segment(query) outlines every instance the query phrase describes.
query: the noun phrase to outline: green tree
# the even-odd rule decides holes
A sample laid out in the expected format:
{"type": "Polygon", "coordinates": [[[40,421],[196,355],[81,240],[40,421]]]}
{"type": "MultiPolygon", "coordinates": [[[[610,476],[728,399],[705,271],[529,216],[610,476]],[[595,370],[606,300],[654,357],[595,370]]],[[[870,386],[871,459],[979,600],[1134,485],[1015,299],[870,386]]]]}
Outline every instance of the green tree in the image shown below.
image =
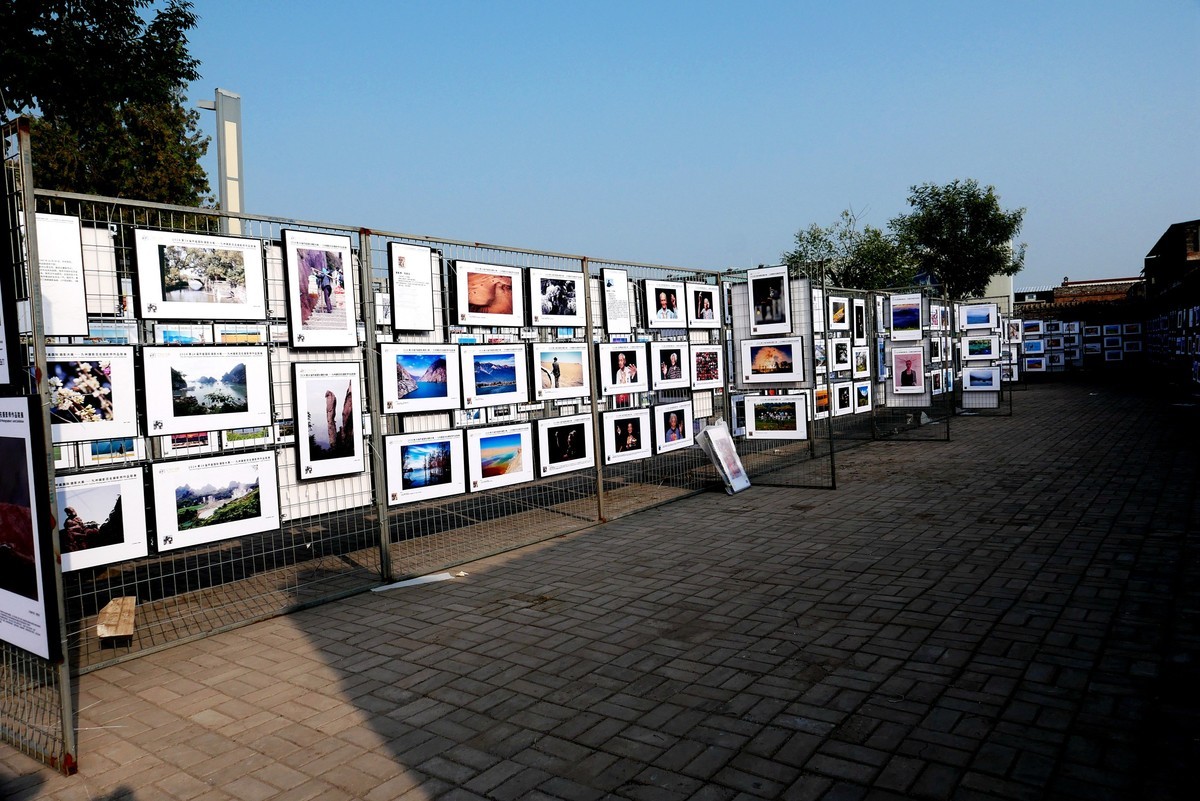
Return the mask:
{"type": "Polygon", "coordinates": [[[980,296],[994,275],[1014,275],[1024,265],[1025,245],[1013,246],[1012,241],[1019,233],[1025,212],[1024,208],[1008,211],[1002,209],[993,186],[982,187],[973,179],[953,181],[943,186],[930,183],[912,187],[909,202],[912,212],[893,218],[890,225],[908,260],[953,299],[980,296]]]}
{"type": "Polygon", "coordinates": [[[4,32],[4,57],[0,59],[0,96],[5,114],[37,113],[32,129],[34,180],[39,187],[191,205],[210,202],[208,179],[198,163],[208,148],[208,138],[198,130],[198,112],[184,108],[184,91],[189,82],[199,78],[198,61],[187,53],[187,33],[197,22],[189,0],[42,0],[0,3],[0,31],[4,32]]]}
{"type": "Polygon", "coordinates": [[[836,222],[826,228],[814,223],[798,231],[795,236],[795,248],[781,255],[784,263],[813,275],[824,270],[827,285],[860,289],[881,289],[910,283],[915,271],[907,264],[895,238],[883,231],[868,225],[859,230],[857,214],[851,210],[844,210],[836,222]]]}

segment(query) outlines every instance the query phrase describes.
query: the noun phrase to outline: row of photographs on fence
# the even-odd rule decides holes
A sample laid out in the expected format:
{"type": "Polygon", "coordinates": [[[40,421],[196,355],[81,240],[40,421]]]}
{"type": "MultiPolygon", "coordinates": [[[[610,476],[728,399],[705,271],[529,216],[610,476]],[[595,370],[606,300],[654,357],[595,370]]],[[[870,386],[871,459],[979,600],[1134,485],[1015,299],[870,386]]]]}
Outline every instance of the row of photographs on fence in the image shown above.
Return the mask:
{"type": "MultiPolygon", "coordinates": [[[[278,471],[275,452],[270,450],[61,476],[56,479],[57,502],[63,519],[60,529],[63,571],[71,571],[139,558],[150,553],[149,523],[152,519],[159,553],[274,530],[280,526],[278,471]],[[146,468],[149,472],[152,513],[146,499],[146,468]]],[[[591,414],[538,420],[535,449],[533,423],[385,436],[388,505],[394,505],[492,489],[594,467],[593,424],[591,414]]],[[[686,401],[627,411],[606,412],[601,419],[606,464],[631,461],[691,447],[695,443],[692,402],[686,401]]]]}

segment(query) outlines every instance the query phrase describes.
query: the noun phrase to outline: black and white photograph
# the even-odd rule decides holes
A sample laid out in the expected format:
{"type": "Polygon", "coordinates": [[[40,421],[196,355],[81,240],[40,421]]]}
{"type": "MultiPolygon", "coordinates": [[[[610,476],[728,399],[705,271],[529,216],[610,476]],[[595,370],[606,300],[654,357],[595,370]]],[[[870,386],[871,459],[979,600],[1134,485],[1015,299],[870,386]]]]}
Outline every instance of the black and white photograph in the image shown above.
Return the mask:
{"type": "Polygon", "coordinates": [[[529,269],[531,315],[530,319],[533,326],[584,327],[586,320],[584,302],[584,274],[574,272],[538,269],[529,269]]]}

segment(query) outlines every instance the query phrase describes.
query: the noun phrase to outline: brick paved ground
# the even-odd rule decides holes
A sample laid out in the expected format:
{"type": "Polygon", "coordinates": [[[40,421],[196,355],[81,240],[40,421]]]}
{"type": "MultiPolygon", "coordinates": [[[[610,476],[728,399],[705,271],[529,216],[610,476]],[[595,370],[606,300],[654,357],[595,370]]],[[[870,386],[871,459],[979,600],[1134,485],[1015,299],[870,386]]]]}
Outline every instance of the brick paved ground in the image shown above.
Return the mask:
{"type": "Polygon", "coordinates": [[[469,578],[361,596],[173,649],[83,676],[79,693],[82,771],[69,779],[0,745],[0,796],[10,799],[372,799],[1101,799],[1193,798],[1200,747],[1200,593],[1199,414],[1104,386],[1042,385],[1017,395],[1014,418],[955,418],[952,442],[873,443],[840,455],[837,491],[755,488],[734,498],[711,492],[572,536],[466,567],[469,578]]]}

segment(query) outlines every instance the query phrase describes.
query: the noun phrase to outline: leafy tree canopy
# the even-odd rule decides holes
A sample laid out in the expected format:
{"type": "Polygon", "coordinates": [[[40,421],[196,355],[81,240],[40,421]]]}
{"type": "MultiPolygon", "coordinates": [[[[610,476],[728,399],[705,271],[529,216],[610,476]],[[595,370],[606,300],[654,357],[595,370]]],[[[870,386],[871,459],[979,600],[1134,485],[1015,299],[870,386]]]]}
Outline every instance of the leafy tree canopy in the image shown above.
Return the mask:
{"type": "Polygon", "coordinates": [[[196,25],[196,17],[188,0],[26,0],[0,4],[0,20],[4,57],[0,59],[0,96],[5,114],[39,113],[31,129],[36,185],[68,191],[128,197],[186,205],[210,201],[208,179],[198,163],[207,150],[208,140],[198,129],[198,113],[183,106],[185,86],[199,77],[198,62],[187,51],[187,32],[196,25]]]}
{"type": "Polygon", "coordinates": [[[894,237],[883,231],[868,225],[859,230],[857,214],[851,210],[844,210],[836,222],[826,228],[814,223],[795,234],[795,248],[781,256],[787,265],[810,272],[824,270],[827,283],[834,286],[864,289],[878,289],[911,283],[915,271],[909,266],[894,237]]]}
{"type": "Polygon", "coordinates": [[[974,179],[953,181],[943,186],[930,183],[912,187],[909,199],[912,212],[893,218],[890,225],[910,261],[935,284],[941,285],[946,295],[952,298],[967,298],[981,295],[994,275],[1014,275],[1023,267],[1025,245],[1015,247],[1011,244],[1022,226],[1025,208],[1008,211],[1001,208],[994,186],[981,187],[974,179]]]}

